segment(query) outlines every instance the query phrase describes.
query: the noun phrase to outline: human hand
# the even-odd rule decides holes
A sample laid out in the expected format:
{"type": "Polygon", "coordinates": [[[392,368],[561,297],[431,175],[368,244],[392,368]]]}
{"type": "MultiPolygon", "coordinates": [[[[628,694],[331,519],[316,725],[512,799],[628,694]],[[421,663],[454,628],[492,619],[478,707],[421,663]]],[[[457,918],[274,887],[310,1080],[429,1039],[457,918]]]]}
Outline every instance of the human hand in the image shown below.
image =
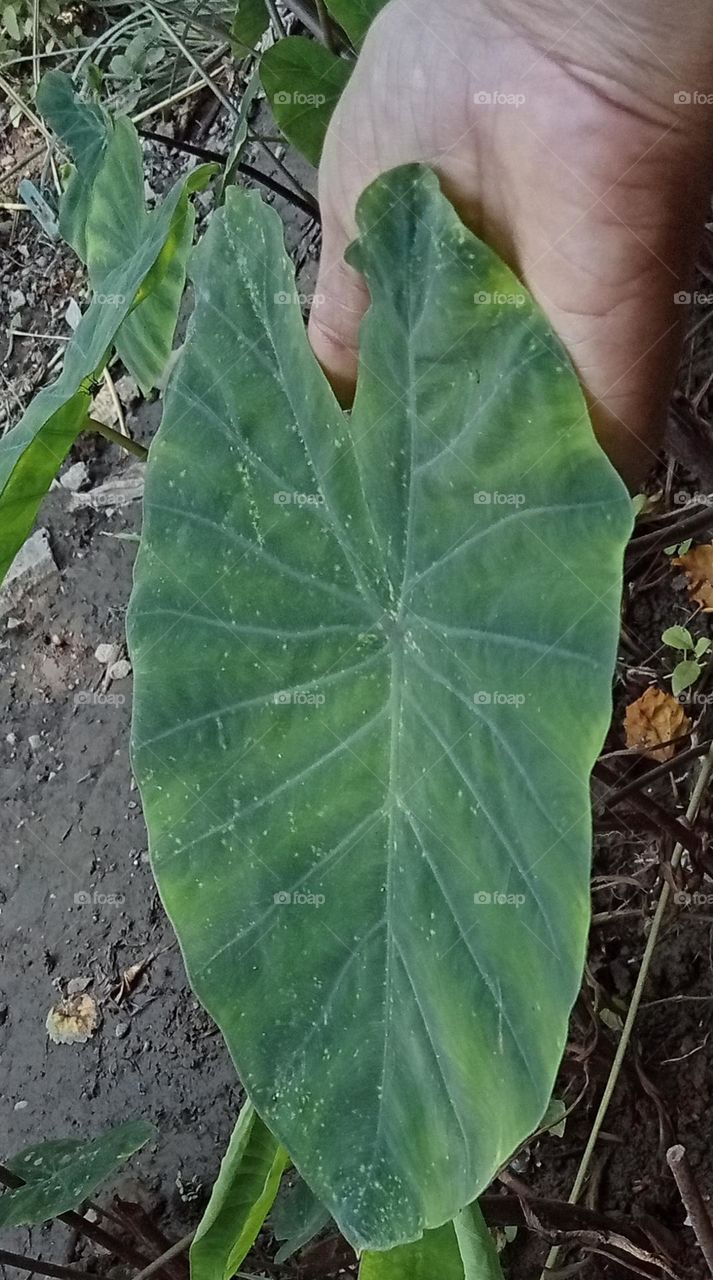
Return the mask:
{"type": "Polygon", "coordinates": [[[502,255],[535,296],[567,348],[583,383],[597,434],[616,466],[632,483],[654,460],[675,375],[684,310],[676,296],[690,289],[695,255],[709,198],[713,152],[713,30],[705,0],[683,0],[677,8],[659,0],[597,0],[575,20],[568,0],[439,0],[390,0],[369,32],[353,76],[332,119],[319,172],[325,238],[309,332],[316,353],[343,400],[354,391],[359,323],[369,301],[365,283],[342,257],[356,230],[354,211],[360,192],[381,172],[411,161],[431,163],[465,222],[502,255]]]}

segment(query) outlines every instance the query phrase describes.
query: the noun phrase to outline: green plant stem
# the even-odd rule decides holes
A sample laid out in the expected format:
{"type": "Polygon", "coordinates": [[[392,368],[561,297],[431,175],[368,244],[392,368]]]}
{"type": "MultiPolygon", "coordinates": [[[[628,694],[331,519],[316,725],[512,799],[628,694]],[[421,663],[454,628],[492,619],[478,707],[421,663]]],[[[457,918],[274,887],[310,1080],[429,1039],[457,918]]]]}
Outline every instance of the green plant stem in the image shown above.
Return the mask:
{"type": "Polygon", "coordinates": [[[321,36],[321,30],[319,18],[310,6],[302,0],[285,0],[286,7],[295,15],[306,29],[314,36],[319,39],[321,36]]]}
{"type": "Polygon", "coordinates": [[[9,1266],[28,1273],[58,1278],[58,1280],[100,1280],[99,1276],[95,1274],[14,1253],[0,1248],[0,1266],[9,1266]]]}
{"type": "Polygon", "coordinates": [[[138,442],[106,425],[89,417],[86,422],[86,429],[96,433],[143,460],[148,459],[148,450],[138,442]]]}
{"type": "Polygon", "coordinates": [[[316,4],[322,37],[324,43],[331,53],[336,53],[336,44],[333,26],[325,4],[323,0],[316,0],[316,4]]]}
{"type": "Polygon", "coordinates": [[[453,1219],[455,1232],[463,1263],[465,1280],[503,1280],[503,1275],[494,1241],[487,1226],[478,1202],[474,1201],[453,1219]]]}
{"type": "Polygon", "coordinates": [[[285,37],[287,33],[284,23],[278,11],[274,0],[265,0],[265,4],[276,32],[279,37],[285,37]]]}
{"type": "MultiPolygon", "coordinates": [[[[569,1204],[577,1204],[588,1175],[592,1156],[612,1098],[629,1044],[648,976],[649,970],[671,894],[671,885],[667,879],[663,884],[632,997],[615,1056],[587,1144],[568,1200],[569,1204]]],[[[687,820],[692,823],[698,813],[703,796],[713,771],[713,745],[702,763],[686,813],[687,820]]],[[[548,1272],[553,1269],[559,1255],[559,1246],[554,1246],[549,1252],[540,1280],[548,1280],[548,1272]]],[[[671,859],[671,870],[676,871],[681,859],[683,847],[680,843],[675,846],[671,859]]]]}

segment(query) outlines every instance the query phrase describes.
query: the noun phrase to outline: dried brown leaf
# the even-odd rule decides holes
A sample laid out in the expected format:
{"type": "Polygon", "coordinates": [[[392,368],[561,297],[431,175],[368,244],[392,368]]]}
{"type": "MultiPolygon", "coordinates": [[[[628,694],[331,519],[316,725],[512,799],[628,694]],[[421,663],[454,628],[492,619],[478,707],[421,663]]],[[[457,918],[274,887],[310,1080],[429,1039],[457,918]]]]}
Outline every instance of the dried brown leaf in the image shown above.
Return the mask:
{"type": "Polygon", "coordinates": [[[713,611],[713,544],[703,544],[693,548],[683,555],[673,559],[673,564],[682,568],[687,579],[689,593],[694,601],[703,607],[704,611],[713,611]]]}
{"type": "Polygon", "coordinates": [[[79,992],[63,999],[48,1012],[46,1026],[50,1039],[55,1043],[69,1044],[76,1043],[84,1043],[90,1039],[98,1026],[99,1014],[96,1002],[92,996],[85,992],[79,992]]]}
{"type": "Polygon", "coordinates": [[[627,747],[635,749],[655,760],[665,762],[674,756],[676,749],[675,740],[687,734],[692,726],[680,702],[668,692],[651,685],[637,700],[627,706],[624,724],[627,747]]]}

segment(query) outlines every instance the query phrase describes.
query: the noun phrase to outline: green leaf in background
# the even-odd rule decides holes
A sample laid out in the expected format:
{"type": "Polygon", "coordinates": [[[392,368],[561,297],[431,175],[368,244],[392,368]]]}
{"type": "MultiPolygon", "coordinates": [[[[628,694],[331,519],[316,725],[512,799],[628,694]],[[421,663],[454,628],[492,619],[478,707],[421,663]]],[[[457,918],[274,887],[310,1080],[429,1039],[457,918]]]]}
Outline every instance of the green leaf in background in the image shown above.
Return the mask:
{"type": "Polygon", "coordinates": [[[234,1130],[207,1207],[196,1232],[190,1251],[191,1280],[229,1280],[250,1250],[273,1204],[288,1158],[255,1112],[248,1101],[242,1109],[234,1130]]]}
{"type": "Polygon", "coordinates": [[[362,42],[372,21],[388,0],[327,0],[327,7],[331,15],[342,27],[354,45],[358,47],[362,42]]]}
{"type": "Polygon", "coordinates": [[[161,206],[149,215],[145,235],[128,249],[123,260],[106,275],[102,292],[95,295],[66,348],[61,377],[34,397],[18,424],[0,439],[0,582],[30,531],[40,504],[70,448],[86,422],[91,402],[93,377],[103,366],[117,333],[146,283],[172,230],[185,193],[184,183],[178,182],[161,206]]]}
{"type": "Polygon", "coordinates": [[[588,932],[591,827],[588,779],[609,723],[624,549],[633,522],[630,498],[594,438],[577,378],[545,319],[504,263],[462,226],[431,173],[412,165],[377,180],[359,202],[360,242],[348,257],[365,273],[372,304],[362,326],[360,378],[352,415],[342,413],[309,348],[278,216],[252,195],[231,190],[193,258],[196,305],[148,463],[142,536],[128,626],[134,673],[133,761],[149,829],[154,870],[195,990],[222,1030],[254,1104],[348,1239],[359,1248],[388,1249],[456,1217],[541,1120],[550,1098],[581,976],[588,932]]]}
{"type": "Polygon", "coordinates": [[[238,0],[232,21],[230,35],[232,44],[238,48],[233,48],[234,56],[241,57],[245,55],[246,49],[254,49],[265,32],[269,24],[269,16],[264,0],[238,0]]]}
{"type": "MultiPolygon", "coordinates": [[[[97,107],[82,102],[74,94],[69,76],[61,72],[48,72],[38,89],[38,105],[46,119],[74,152],[78,167],[60,207],[60,230],[88,267],[92,287],[97,294],[108,292],[107,279],[126,258],[149,232],[153,215],[146,207],[141,144],[133,124],[125,117],[101,117],[106,142],[99,150],[96,138],[98,132],[97,107]],[[68,201],[71,212],[64,212],[68,201]]],[[[187,258],[192,245],[195,215],[188,196],[204,187],[218,166],[204,164],[185,176],[180,197],[151,281],[146,284],[145,296],[126,319],[116,338],[116,350],[145,395],[160,383],[171,351],[185,280],[187,258]]]]}
{"type": "Polygon", "coordinates": [[[262,86],[270,102],[277,124],[286,137],[314,166],[318,165],[325,136],[333,111],[350,76],[352,68],[350,63],[336,56],[315,40],[299,36],[291,36],[280,40],[263,54],[260,65],[262,86]]]}
{"type": "Polygon", "coordinates": [[[275,1257],[276,1264],[280,1265],[320,1234],[331,1220],[329,1212],[320,1202],[305,1182],[298,1176],[295,1183],[290,1187],[283,1184],[270,1217],[270,1226],[276,1239],[281,1242],[281,1246],[275,1257]]]}
{"type": "MultiPolygon", "coordinates": [[[[359,1272],[359,1280],[464,1280],[463,1264],[452,1222],[436,1230],[428,1231],[416,1242],[399,1246],[384,1252],[365,1252],[362,1257],[359,1272]]],[[[481,1280],[489,1280],[485,1274],[481,1280]]]]}
{"type": "Polygon", "coordinates": [[[702,673],[703,669],[699,662],[690,659],[679,662],[674,669],[672,676],[672,692],[675,697],[696,683],[702,673]]]}
{"type": "Polygon", "coordinates": [[[694,642],[691,634],[689,630],[679,625],[675,625],[665,630],[662,634],[661,638],[663,643],[668,646],[682,651],[686,651],[693,648],[694,642]]]}
{"type": "Polygon", "coordinates": [[[148,1121],[138,1120],[122,1124],[91,1140],[65,1140],[44,1142],[30,1147],[6,1162],[8,1170],[24,1180],[24,1186],[2,1192],[0,1196],[0,1227],[34,1225],[76,1208],[104,1182],[130,1157],[158,1133],[148,1121]]]}
{"type": "Polygon", "coordinates": [[[73,156],[77,167],[70,172],[61,201],[59,215],[59,233],[75,251],[83,262],[87,262],[85,231],[92,192],[93,183],[101,168],[111,132],[111,122],[101,107],[93,103],[78,103],[70,76],[56,71],[44,75],[37,91],[37,107],[73,156]]]}
{"type": "Polygon", "coordinates": [[[462,1262],[464,1280],[504,1280],[495,1242],[486,1224],[478,1203],[474,1202],[466,1207],[455,1219],[453,1224],[462,1262]]]}

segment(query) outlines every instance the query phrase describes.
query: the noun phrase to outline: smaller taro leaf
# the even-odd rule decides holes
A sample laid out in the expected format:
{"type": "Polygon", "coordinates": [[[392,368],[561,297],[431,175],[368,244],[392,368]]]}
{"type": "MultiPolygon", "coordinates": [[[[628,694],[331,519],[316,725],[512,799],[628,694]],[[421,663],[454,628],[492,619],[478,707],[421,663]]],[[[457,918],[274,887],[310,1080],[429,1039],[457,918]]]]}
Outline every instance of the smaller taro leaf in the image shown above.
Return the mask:
{"type": "Polygon", "coordinates": [[[477,1202],[472,1202],[454,1219],[455,1232],[462,1261],[464,1280],[504,1280],[496,1246],[477,1202]]]}
{"type": "Polygon", "coordinates": [[[314,166],[318,165],[327,129],[333,112],[351,74],[350,64],[332,53],[316,41],[300,36],[291,36],[280,40],[263,54],[260,66],[261,82],[272,108],[277,124],[286,137],[314,166]]]}
{"type": "Polygon", "coordinates": [[[124,1161],[158,1133],[155,1127],[145,1120],[136,1120],[117,1126],[95,1139],[49,1141],[29,1147],[7,1162],[8,1169],[23,1180],[24,1185],[0,1194],[0,1227],[34,1225],[75,1209],[118,1169],[124,1161]]]}
{"type": "Polygon", "coordinates": [[[275,1262],[280,1265],[320,1234],[331,1221],[329,1212],[304,1181],[298,1175],[292,1186],[283,1185],[270,1218],[270,1225],[277,1240],[283,1243],[275,1257],[275,1262]]]}
{"type": "Polygon", "coordinates": [[[242,1109],[232,1135],[207,1207],[196,1232],[190,1251],[191,1280],[229,1280],[250,1250],[273,1204],[288,1158],[248,1101],[242,1109]]]}
{"type": "Polygon", "coordinates": [[[62,373],[54,383],[35,396],[17,425],[0,439],[0,582],[29,533],[40,504],[75,439],[86,423],[91,402],[91,383],[103,366],[116,335],[155,265],[170,233],[185,193],[185,185],[178,182],[161,206],[150,215],[144,237],[133,245],[122,262],[109,271],[104,283],[105,292],[94,297],[67,345],[62,373]]]}
{"type": "Polygon", "coordinates": [[[111,126],[108,116],[96,103],[78,103],[70,76],[61,72],[51,71],[44,76],[37,90],[37,107],[75,159],[76,169],[72,170],[61,200],[59,219],[60,234],[75,251],[84,263],[87,259],[85,230],[93,183],[102,165],[110,134],[111,126]]]}
{"type": "Polygon", "coordinates": [[[388,0],[326,0],[328,10],[333,18],[338,22],[357,49],[361,44],[371,23],[384,6],[388,0]]]}
{"type": "Polygon", "coordinates": [[[160,894],[178,933],[194,989],[221,1028],[253,1103],[350,1242],[372,1252],[408,1242],[456,1217],[537,1126],[550,1100],[587,949],[591,843],[590,774],[611,718],[611,680],[618,636],[623,551],[633,523],[630,498],[594,437],[577,379],[545,318],[502,262],[463,226],[430,172],[413,165],[382,176],[359,201],[360,242],[348,259],[365,273],[372,303],[362,324],[359,384],[352,414],[343,414],[308,345],[278,216],[255,196],[231,188],[191,261],[196,303],[148,463],[143,528],[127,630],[134,668],[133,766],[140,784],[160,894]]]}
{"type": "MultiPolygon", "coordinates": [[[[61,201],[60,230],[87,266],[94,292],[108,295],[108,278],[149,232],[153,215],[146,207],[141,145],[133,124],[124,116],[114,121],[73,94],[69,77],[60,71],[46,74],[38,91],[38,104],[48,121],[73,152],[77,168],[61,201]],[[103,128],[104,144],[99,149],[97,139],[103,128]]],[[[117,352],[145,395],[160,383],[170,355],[185,281],[186,265],[192,243],[195,217],[188,196],[204,187],[218,165],[199,166],[187,176],[160,255],[139,302],[126,319],[116,337],[117,352]]]]}
{"type": "Polygon", "coordinates": [[[255,48],[269,25],[269,16],[264,0],[237,0],[230,31],[230,37],[233,48],[233,56],[238,58],[243,57],[248,50],[255,48]]]}
{"type": "Polygon", "coordinates": [[[365,1252],[362,1256],[359,1272],[359,1280],[465,1280],[463,1263],[453,1224],[449,1223],[437,1229],[425,1232],[420,1240],[382,1252],[365,1252]]]}
{"type": "Polygon", "coordinates": [[[700,637],[695,645],[694,654],[695,659],[699,659],[709,651],[713,642],[708,637],[700,637]]]}

